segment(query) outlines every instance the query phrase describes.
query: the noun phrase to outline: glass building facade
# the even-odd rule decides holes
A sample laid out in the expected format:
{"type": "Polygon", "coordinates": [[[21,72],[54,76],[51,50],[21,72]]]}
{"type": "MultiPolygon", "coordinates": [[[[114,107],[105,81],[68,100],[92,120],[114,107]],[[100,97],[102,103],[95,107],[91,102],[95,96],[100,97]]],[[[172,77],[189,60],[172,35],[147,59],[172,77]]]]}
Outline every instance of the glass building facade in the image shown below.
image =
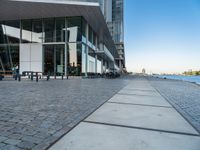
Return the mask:
{"type": "Polygon", "coordinates": [[[91,26],[89,26],[84,18],[79,16],[75,17],[63,17],[51,18],[31,19],[8,21],[0,21],[0,71],[5,73],[4,74],[12,72],[17,68],[19,68],[20,72],[27,71],[40,71],[46,74],[56,75],[60,75],[64,74],[76,76],[85,75],[90,72],[95,73],[103,73],[109,65],[109,61],[101,55],[97,55],[95,51],[99,46],[99,42],[97,34],[94,31],[91,26]]]}
{"type": "Polygon", "coordinates": [[[66,1],[72,1],[91,2],[98,2],[104,15],[105,19],[106,22],[111,35],[115,43],[116,48],[118,52],[118,57],[115,58],[116,63],[122,71],[125,69],[125,59],[124,40],[124,0],[63,0],[66,1]]]}

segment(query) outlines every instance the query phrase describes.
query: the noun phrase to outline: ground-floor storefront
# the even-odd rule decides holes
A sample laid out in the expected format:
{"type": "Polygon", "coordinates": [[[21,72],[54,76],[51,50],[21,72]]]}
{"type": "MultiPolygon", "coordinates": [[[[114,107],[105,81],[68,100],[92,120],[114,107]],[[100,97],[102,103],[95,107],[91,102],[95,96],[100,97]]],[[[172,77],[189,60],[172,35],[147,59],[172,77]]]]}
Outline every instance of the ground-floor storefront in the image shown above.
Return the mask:
{"type": "Polygon", "coordinates": [[[61,17],[57,18],[52,18],[30,19],[26,20],[4,21],[0,21],[0,69],[1,73],[6,74],[12,74],[15,70],[19,69],[20,74],[25,71],[31,71],[42,72],[45,76],[46,74],[61,76],[59,75],[87,76],[87,73],[98,73],[100,74],[115,68],[115,64],[113,55],[108,49],[104,43],[100,43],[98,35],[86,21],[83,17],[61,17]]]}

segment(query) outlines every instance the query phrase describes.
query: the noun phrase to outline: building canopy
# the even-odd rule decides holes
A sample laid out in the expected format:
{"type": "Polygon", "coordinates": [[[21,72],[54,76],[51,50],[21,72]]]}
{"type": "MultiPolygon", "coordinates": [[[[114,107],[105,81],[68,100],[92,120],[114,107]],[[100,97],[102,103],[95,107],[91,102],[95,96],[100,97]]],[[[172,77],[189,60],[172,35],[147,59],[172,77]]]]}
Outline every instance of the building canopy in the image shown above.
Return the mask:
{"type": "Polygon", "coordinates": [[[79,16],[83,16],[88,23],[93,29],[99,37],[99,42],[104,43],[109,50],[113,55],[116,59],[118,56],[115,46],[109,31],[103,15],[101,11],[100,7],[98,3],[84,2],[74,2],[58,0],[47,0],[49,1],[41,0],[0,0],[0,21],[11,20],[32,19],[44,18],[57,17],[70,16],[68,17],[79,16]]]}

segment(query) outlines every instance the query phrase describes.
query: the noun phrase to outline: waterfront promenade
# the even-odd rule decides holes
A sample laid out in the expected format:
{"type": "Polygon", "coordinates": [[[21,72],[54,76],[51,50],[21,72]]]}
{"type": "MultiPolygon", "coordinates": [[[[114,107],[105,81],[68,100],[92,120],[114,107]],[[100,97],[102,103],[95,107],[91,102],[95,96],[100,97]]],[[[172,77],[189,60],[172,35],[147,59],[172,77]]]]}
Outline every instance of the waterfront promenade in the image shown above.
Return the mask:
{"type": "Polygon", "coordinates": [[[58,142],[49,149],[52,150],[98,150],[109,150],[113,149],[118,150],[164,150],[199,150],[200,144],[200,138],[199,133],[189,122],[185,120],[165,98],[151,85],[152,79],[148,80],[144,78],[135,78],[128,85],[121,90],[109,100],[72,130],[58,142]]]}
{"type": "Polygon", "coordinates": [[[186,82],[171,80],[167,80],[149,77],[129,76],[117,79],[82,79],[60,80],[54,80],[37,82],[25,81],[20,82],[10,81],[4,81],[0,83],[0,150],[22,150],[26,149],[41,150],[49,148],[51,150],[105,150],[116,149],[131,150],[135,149],[140,150],[167,150],[171,149],[176,150],[199,150],[200,144],[200,139],[199,135],[200,124],[198,115],[200,112],[200,86],[186,82]]]}

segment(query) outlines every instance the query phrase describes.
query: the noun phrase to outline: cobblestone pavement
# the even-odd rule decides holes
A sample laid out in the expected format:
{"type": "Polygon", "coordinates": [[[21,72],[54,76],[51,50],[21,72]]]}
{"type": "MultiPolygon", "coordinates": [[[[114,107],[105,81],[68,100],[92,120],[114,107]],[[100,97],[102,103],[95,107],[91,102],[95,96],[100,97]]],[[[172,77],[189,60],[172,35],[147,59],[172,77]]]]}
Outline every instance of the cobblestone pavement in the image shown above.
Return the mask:
{"type": "Polygon", "coordinates": [[[57,140],[92,112],[99,106],[112,97],[117,92],[128,83],[128,80],[120,79],[72,79],[70,80],[55,80],[35,82],[27,81],[18,82],[16,81],[1,81],[0,84],[0,150],[22,150],[24,149],[41,150],[45,149],[57,140]]]}
{"type": "Polygon", "coordinates": [[[178,111],[196,128],[199,132],[200,134],[200,86],[193,83],[186,82],[182,81],[175,80],[161,79],[149,77],[148,78],[152,86],[158,90],[177,110],[178,111]]]}

